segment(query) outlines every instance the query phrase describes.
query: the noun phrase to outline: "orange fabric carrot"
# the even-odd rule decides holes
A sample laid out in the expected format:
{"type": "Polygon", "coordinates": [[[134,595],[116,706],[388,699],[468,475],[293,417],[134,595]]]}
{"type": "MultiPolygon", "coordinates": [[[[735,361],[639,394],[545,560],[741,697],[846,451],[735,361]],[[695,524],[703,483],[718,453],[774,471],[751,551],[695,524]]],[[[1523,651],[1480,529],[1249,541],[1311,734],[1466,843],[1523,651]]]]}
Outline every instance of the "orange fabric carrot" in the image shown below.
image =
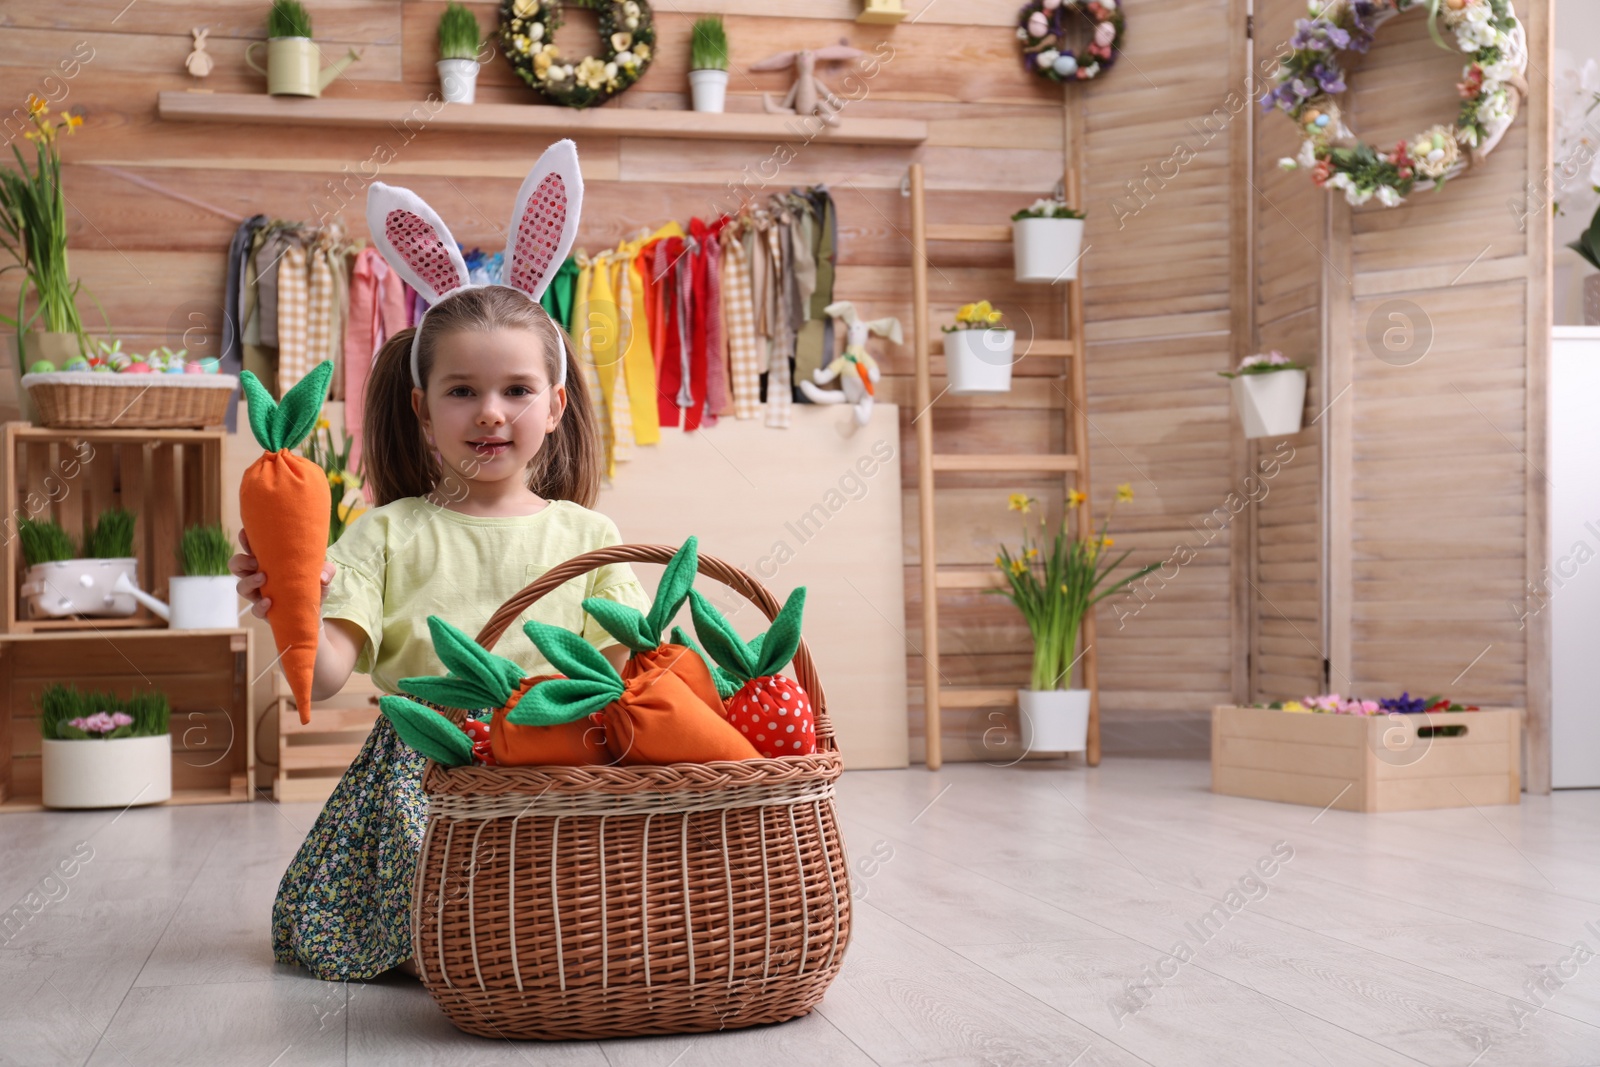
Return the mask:
{"type": "Polygon", "coordinates": [[[282,668],[292,690],[302,724],[310,724],[311,691],[317,651],[321,604],[321,575],[328,541],[332,501],[327,475],[317,463],[290,450],[300,444],[317,423],[333,371],[333,363],[325,360],[276,402],[251,371],[240,374],[252,430],[265,453],[246,469],[240,483],[240,518],[265,579],[260,593],[272,601],[268,616],[282,668]]]}

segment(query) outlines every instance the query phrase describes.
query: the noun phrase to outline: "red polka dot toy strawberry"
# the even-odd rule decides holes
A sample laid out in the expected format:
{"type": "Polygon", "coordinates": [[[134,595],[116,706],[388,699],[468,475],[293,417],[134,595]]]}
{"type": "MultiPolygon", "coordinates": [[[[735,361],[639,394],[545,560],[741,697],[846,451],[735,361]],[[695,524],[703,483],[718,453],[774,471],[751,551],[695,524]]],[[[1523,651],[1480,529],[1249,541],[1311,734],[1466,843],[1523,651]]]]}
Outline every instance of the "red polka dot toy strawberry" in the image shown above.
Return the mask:
{"type": "Polygon", "coordinates": [[[691,610],[697,634],[708,655],[722,671],[743,684],[724,701],[727,719],[765,757],[814,754],[818,746],[811,700],[798,682],[778,673],[789,663],[799,646],[805,587],[794,589],[767,633],[748,644],[742,640],[725,617],[698,591],[691,592],[691,610]]]}

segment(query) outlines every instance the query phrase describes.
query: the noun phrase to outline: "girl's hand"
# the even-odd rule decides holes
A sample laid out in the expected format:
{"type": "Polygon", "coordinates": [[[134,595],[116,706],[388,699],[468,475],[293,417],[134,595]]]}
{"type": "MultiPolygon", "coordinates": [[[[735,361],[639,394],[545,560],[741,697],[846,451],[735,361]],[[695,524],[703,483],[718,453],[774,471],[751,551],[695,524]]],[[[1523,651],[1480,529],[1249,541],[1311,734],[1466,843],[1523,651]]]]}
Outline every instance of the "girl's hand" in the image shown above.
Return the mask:
{"type": "MultiPolygon", "coordinates": [[[[260,571],[256,557],[251,553],[246,533],[241,527],[239,540],[244,551],[231,557],[229,561],[229,571],[240,579],[237,585],[238,594],[251,603],[252,614],[259,618],[265,618],[273,601],[261,595],[260,589],[266,580],[265,574],[260,571]]],[[[337,565],[329,559],[324,563],[321,576],[321,600],[325,599],[337,565]]]]}

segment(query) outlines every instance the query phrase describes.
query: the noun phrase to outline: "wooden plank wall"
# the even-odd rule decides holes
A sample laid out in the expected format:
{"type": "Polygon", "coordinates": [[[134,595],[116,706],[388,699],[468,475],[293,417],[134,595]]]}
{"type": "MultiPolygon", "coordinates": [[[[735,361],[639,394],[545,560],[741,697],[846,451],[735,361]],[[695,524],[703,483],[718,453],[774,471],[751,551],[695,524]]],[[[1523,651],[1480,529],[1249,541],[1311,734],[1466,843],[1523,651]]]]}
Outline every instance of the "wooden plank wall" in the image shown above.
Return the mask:
{"type": "Polygon", "coordinates": [[[1226,381],[1216,376],[1236,359],[1249,319],[1244,279],[1246,125],[1244,5],[1226,0],[1133,0],[1125,4],[1129,27],[1126,50],[1112,76],[1096,80],[1082,99],[1083,168],[1088,196],[1086,274],[1087,364],[1095,506],[1099,514],[1118,483],[1132,483],[1136,501],[1118,509],[1113,536],[1118,547],[1133,547],[1132,563],[1163,562],[1162,570],[1100,607],[1101,686],[1108,747],[1178,747],[1203,741],[1208,705],[1235,700],[1234,664],[1244,645],[1233,594],[1238,519],[1226,511],[1237,453],[1226,381]]]}
{"type": "MultiPolygon", "coordinates": [[[[1322,247],[1326,234],[1330,198],[1301,172],[1284,172],[1276,166],[1278,159],[1298,153],[1299,141],[1294,125],[1277,113],[1254,121],[1253,279],[1256,351],[1278,350],[1308,367],[1308,426],[1290,439],[1269,439],[1254,446],[1247,476],[1258,478],[1251,515],[1248,588],[1250,693],[1252,700],[1276,700],[1323,692],[1326,642],[1323,608],[1322,420],[1317,418],[1326,403],[1322,386],[1323,289],[1330,270],[1322,247]]],[[[1255,13],[1259,34],[1255,57],[1258,98],[1272,83],[1270,73],[1305,5],[1298,0],[1259,0],[1255,13]]]]}
{"type": "MultiPolygon", "coordinates": [[[[195,85],[183,70],[191,26],[208,25],[215,72],[203,85],[218,92],[263,91],[265,81],[242,64],[245,45],[264,36],[265,0],[207,2],[98,0],[63,6],[4,0],[0,6],[0,99],[19,103],[34,91],[87,117],[64,150],[72,264],[131,347],[185,344],[194,352],[216,342],[231,214],[311,218],[338,205],[355,235],[364,237],[364,184],[383,145],[394,153],[377,177],[419,191],[468,246],[500,247],[512,197],[544,141],[423,130],[411,140],[384,132],[163,123],[155,115],[156,92],[195,85]],[[153,183],[186,199],[164,196],[140,183],[153,183]]],[[[782,73],[747,74],[740,68],[777,51],[846,40],[866,50],[886,41],[895,51],[845,114],[927,120],[930,140],[917,150],[811,144],[772,177],[773,144],[600,137],[578,139],[588,195],[579,246],[606,246],[642,225],[715,213],[737,201],[738,189],[761,193],[819,181],[831,185],[843,225],[835,296],[856,301],[866,316],[897,314],[910,330],[909,211],[898,184],[913,159],[927,168],[931,217],[951,223],[994,223],[1054,187],[1064,169],[1061,89],[1020,71],[1012,0],[911,0],[912,19],[894,29],[856,25],[857,0],[703,0],[687,11],[658,4],[659,56],[644,79],[617,102],[628,108],[685,108],[688,27],[700,13],[724,13],[734,54],[729,110],[760,110],[762,91],[782,94],[789,82],[782,73]]],[[[327,88],[327,97],[421,100],[436,88],[434,35],[442,1],[332,0],[311,4],[316,36],[331,58],[348,43],[364,56],[327,88]]],[[[946,322],[960,304],[987,297],[1050,337],[1061,330],[1059,299],[1047,287],[1014,288],[1006,245],[943,247],[931,284],[935,317],[946,322]]],[[[1041,378],[1026,378],[1001,402],[942,400],[933,417],[970,451],[1009,451],[1060,446],[1047,408],[1056,394],[1041,378]]],[[[1003,602],[973,596],[970,613],[948,612],[949,673],[958,682],[1025,678],[1024,630],[1003,602]]],[[[941,536],[952,558],[992,559],[996,537],[1014,535],[1000,490],[979,478],[951,496],[941,536]]],[[[485,67],[477,91],[483,102],[535,102],[503,61],[485,67]]],[[[907,408],[913,396],[910,344],[886,354],[883,396],[907,408]]],[[[915,510],[914,433],[905,413],[901,453],[908,515],[915,510]]],[[[915,603],[872,606],[905,627],[910,648],[920,647],[915,603]]],[[[906,589],[916,590],[916,522],[906,522],[906,589]]],[[[581,15],[560,32],[564,48],[586,50],[581,15]]],[[[226,468],[235,479],[252,449],[247,434],[226,468]]],[[[482,27],[492,26],[497,4],[471,3],[482,27]]],[[[950,728],[978,739],[987,723],[950,728]]],[[[912,730],[920,753],[920,709],[912,709],[912,730]]],[[[920,680],[920,665],[908,654],[908,676],[920,680]]],[[[782,472],[751,471],[757,482],[782,472]]]]}
{"type": "MultiPolygon", "coordinates": [[[[1341,417],[1331,421],[1330,494],[1347,505],[1330,522],[1329,535],[1349,546],[1348,560],[1335,556],[1330,581],[1331,677],[1363,692],[1451,693],[1476,703],[1529,707],[1529,789],[1548,789],[1547,613],[1520,620],[1526,582],[1544,580],[1544,369],[1548,340],[1549,219],[1535,218],[1525,232],[1509,204],[1548,171],[1550,39],[1545,4],[1517,5],[1529,34],[1531,101],[1490,158],[1437,194],[1419,193],[1395,210],[1372,205],[1333,214],[1331,259],[1348,272],[1349,289],[1330,288],[1330,312],[1343,319],[1345,365],[1337,375],[1352,388],[1335,406],[1341,417]],[[1432,330],[1431,348],[1415,362],[1376,357],[1386,346],[1368,339],[1396,327],[1403,354],[1406,327],[1432,330]]],[[[1432,45],[1423,16],[1411,14],[1385,25],[1353,85],[1352,126],[1375,143],[1391,144],[1432,119],[1456,114],[1460,58],[1432,45]]]]}

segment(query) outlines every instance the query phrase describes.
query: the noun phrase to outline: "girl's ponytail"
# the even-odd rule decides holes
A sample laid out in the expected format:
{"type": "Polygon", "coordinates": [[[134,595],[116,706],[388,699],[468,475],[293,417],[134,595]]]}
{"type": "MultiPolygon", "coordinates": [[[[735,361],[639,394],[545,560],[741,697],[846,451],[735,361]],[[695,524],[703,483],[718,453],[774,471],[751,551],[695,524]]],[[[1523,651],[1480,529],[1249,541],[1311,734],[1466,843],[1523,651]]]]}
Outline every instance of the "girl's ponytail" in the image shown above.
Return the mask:
{"type": "Polygon", "coordinates": [[[382,506],[402,498],[427,495],[435,488],[440,471],[424,441],[411,401],[410,347],[415,328],[406,328],[391,336],[379,351],[368,379],[363,422],[363,473],[366,484],[372,488],[375,506],[382,506]]]}
{"type": "Polygon", "coordinates": [[[547,499],[569,500],[591,509],[597,500],[601,479],[600,447],[593,409],[585,378],[567,333],[549,318],[549,331],[540,331],[541,342],[547,345],[554,343],[564,347],[567,368],[566,407],[555,429],[546,438],[532,466],[527,484],[532,491],[547,499]]]}

